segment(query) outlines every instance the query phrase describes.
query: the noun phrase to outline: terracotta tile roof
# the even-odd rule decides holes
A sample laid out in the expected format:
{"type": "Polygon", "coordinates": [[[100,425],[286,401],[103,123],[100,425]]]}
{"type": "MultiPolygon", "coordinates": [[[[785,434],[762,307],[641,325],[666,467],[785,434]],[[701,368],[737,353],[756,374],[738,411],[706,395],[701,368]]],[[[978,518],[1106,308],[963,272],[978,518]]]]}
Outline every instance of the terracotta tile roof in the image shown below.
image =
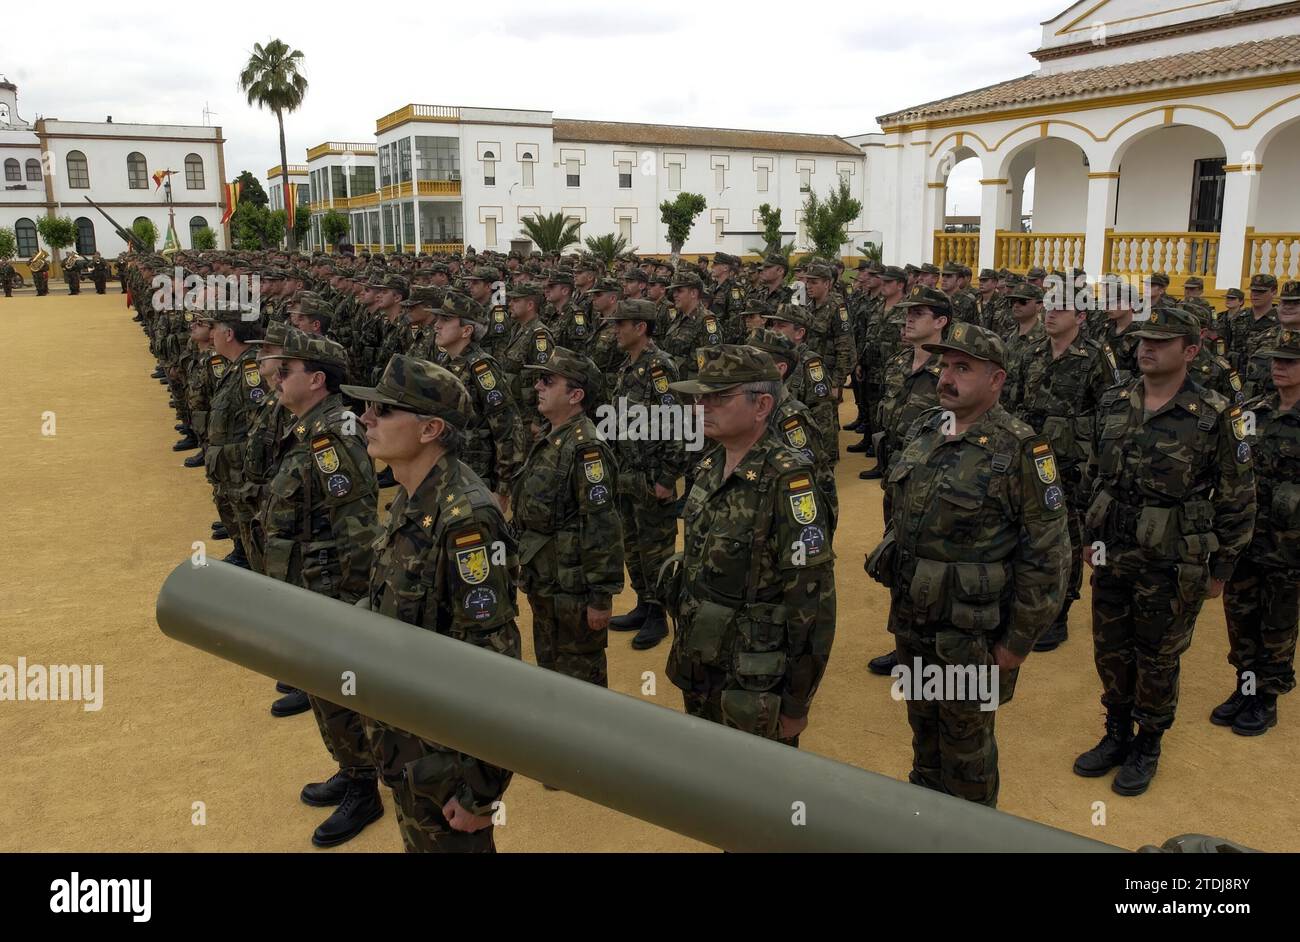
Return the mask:
{"type": "Polygon", "coordinates": [[[805,134],[784,132],[679,126],[603,121],[555,119],[552,123],[555,142],[582,142],[661,146],[710,147],[745,150],[796,152],[861,157],[862,151],[836,135],[805,134]]]}
{"type": "Polygon", "coordinates": [[[883,126],[967,112],[978,112],[1060,98],[1085,96],[1166,83],[1206,80],[1226,74],[1265,70],[1274,71],[1300,64],[1300,36],[1289,35],[1271,39],[1237,44],[1114,65],[1043,75],[1037,73],[880,116],[877,120],[883,126]]]}

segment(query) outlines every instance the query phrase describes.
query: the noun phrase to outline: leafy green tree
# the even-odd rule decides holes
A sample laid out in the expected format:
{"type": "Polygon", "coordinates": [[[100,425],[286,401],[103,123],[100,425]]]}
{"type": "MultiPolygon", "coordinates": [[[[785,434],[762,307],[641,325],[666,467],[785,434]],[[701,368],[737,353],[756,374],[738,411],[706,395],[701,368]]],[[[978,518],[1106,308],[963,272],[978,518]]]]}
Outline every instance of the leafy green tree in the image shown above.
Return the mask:
{"type": "Polygon", "coordinates": [[[192,248],[196,251],[210,251],[215,249],[217,240],[215,231],[210,227],[206,226],[194,231],[192,238],[192,248]]]}
{"type": "Polygon", "coordinates": [[[245,170],[240,173],[236,179],[242,185],[240,190],[239,203],[250,202],[259,206],[266,206],[269,202],[269,198],[259,180],[249,171],[245,170]]]}
{"type": "Polygon", "coordinates": [[[867,241],[860,246],[860,250],[865,259],[876,264],[881,264],[883,259],[883,243],[878,243],[867,241]]]}
{"type": "Polygon", "coordinates": [[[787,243],[781,243],[781,209],[771,209],[770,204],[764,203],[758,209],[760,219],[764,226],[763,235],[765,246],[757,247],[751,247],[748,251],[764,256],[775,253],[783,256],[788,263],[796,245],[793,240],[787,243]]]}
{"type": "MultiPolygon", "coordinates": [[[[263,220],[263,238],[264,246],[268,248],[278,248],[285,240],[287,233],[287,214],[285,210],[274,210],[267,213],[263,220]]],[[[291,244],[290,251],[294,250],[291,244]]]]}
{"type": "Polygon", "coordinates": [[[551,214],[525,217],[520,223],[523,231],[543,254],[559,254],[566,248],[579,242],[579,232],[582,224],[558,212],[551,214]]]}
{"type": "Polygon", "coordinates": [[[839,258],[842,244],[848,241],[847,226],[862,212],[862,205],[860,201],[852,197],[847,183],[841,179],[839,186],[823,199],[814,192],[810,192],[804,206],[804,223],[815,255],[832,259],[839,258]]]}
{"type": "Polygon", "coordinates": [[[57,274],[57,270],[61,268],[61,250],[75,244],[76,236],[75,222],[68,216],[56,217],[47,215],[38,217],[36,221],[36,228],[42,240],[53,250],[53,260],[52,273],[57,274]]]}
{"type": "Polygon", "coordinates": [[[16,236],[12,228],[0,228],[0,261],[6,261],[15,257],[17,253],[17,245],[16,236]]]}
{"type": "MultiPolygon", "coordinates": [[[[620,234],[611,234],[593,237],[589,236],[585,240],[585,244],[591,255],[603,262],[607,271],[617,258],[629,250],[626,238],[620,234]]],[[[635,247],[629,251],[635,252],[635,247]]]]}
{"type": "MultiPolygon", "coordinates": [[[[246,93],[248,105],[269,110],[277,117],[279,135],[280,165],[287,181],[288,166],[283,114],[295,112],[301,105],[308,90],[308,81],[301,72],[303,53],[290,47],[279,39],[273,39],[264,46],[256,43],[239,77],[239,88],[246,93]]],[[[296,248],[295,238],[290,234],[290,252],[296,248]]]]}
{"type": "Polygon", "coordinates": [[[682,192],[671,202],[666,200],[660,205],[661,220],[668,228],[668,240],[670,244],[672,264],[675,266],[680,256],[681,249],[688,238],[696,217],[707,207],[705,197],[695,193],[682,192]]]}
{"type": "Polygon", "coordinates": [[[134,222],[131,228],[132,233],[146,245],[149,251],[153,251],[159,238],[159,232],[157,226],[150,220],[146,218],[140,218],[134,222]]]}
{"type": "Polygon", "coordinates": [[[350,226],[349,220],[347,216],[335,210],[329,210],[320,217],[320,228],[322,237],[327,245],[337,246],[348,233],[350,226]]]}
{"type": "Polygon", "coordinates": [[[247,251],[267,248],[266,237],[267,219],[271,213],[264,206],[241,200],[230,221],[232,240],[235,249],[247,251]]]}

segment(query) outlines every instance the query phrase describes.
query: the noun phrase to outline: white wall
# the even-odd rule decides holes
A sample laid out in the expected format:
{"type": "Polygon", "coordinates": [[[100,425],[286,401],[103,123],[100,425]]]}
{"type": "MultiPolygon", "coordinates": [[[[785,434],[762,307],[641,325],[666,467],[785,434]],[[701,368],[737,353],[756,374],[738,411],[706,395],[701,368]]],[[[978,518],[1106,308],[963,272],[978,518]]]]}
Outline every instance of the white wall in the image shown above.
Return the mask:
{"type": "Polygon", "coordinates": [[[1260,192],[1254,228],[1259,232],[1300,231],[1300,121],[1279,132],[1259,158],[1264,167],[1260,174],[1260,192]]]}
{"type": "Polygon", "coordinates": [[[1084,156],[1077,146],[1069,142],[1056,139],[1047,139],[1035,145],[1033,219],[1034,232],[1082,232],[1086,226],[1086,212],[1088,192],[1088,168],[1084,164],[1084,156]]]}
{"type": "MultiPolygon", "coordinates": [[[[1115,231],[1186,231],[1190,217],[1192,181],[1195,159],[1224,157],[1224,148],[1216,137],[1200,129],[1188,127],[1170,127],[1157,130],[1135,142],[1122,158],[1115,231]]],[[[1040,201],[1047,198],[1046,187],[1040,181],[1037,192],[1040,201]]]]}
{"type": "MultiPolygon", "coordinates": [[[[558,211],[560,198],[555,191],[556,173],[562,184],[564,171],[553,169],[559,153],[554,150],[552,129],[549,125],[550,115],[545,113],[548,126],[469,123],[447,125],[448,133],[458,134],[461,140],[461,177],[463,220],[465,245],[508,252],[510,239],[519,236],[521,207],[530,215],[537,207],[544,213],[558,211]],[[485,164],[482,157],[489,150],[495,155],[495,185],[485,185],[485,164]],[[532,156],[532,186],[524,187],[524,153],[532,156]],[[488,245],[486,221],[489,217],[496,220],[496,245],[488,245]]],[[[524,112],[517,120],[539,121],[538,113],[524,112]]],[[[462,109],[462,118],[481,113],[479,109],[462,109]]],[[[491,114],[480,120],[492,119],[491,114]]],[[[503,118],[513,113],[502,113],[503,118]]]]}

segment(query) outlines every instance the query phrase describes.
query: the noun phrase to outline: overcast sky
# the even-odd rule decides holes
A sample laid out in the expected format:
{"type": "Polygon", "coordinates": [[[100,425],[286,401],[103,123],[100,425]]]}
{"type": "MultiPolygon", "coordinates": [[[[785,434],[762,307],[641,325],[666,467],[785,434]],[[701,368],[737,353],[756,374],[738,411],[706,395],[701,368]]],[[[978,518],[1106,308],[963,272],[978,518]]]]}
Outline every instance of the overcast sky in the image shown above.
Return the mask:
{"type": "MultiPolygon", "coordinates": [[[[997,5],[935,0],[919,6],[813,1],[779,5],[682,2],[622,5],[572,0],[391,6],[391,17],[367,3],[285,5],[236,1],[207,7],[199,23],[186,21],[185,8],[144,5],[147,12],[74,0],[61,5],[57,34],[57,58],[31,34],[34,24],[0,35],[0,71],[19,87],[19,116],[150,123],[203,124],[205,104],[225,133],[227,174],[250,168],[260,179],[279,160],[275,118],[247,105],[236,79],[254,44],[277,38],[302,51],[309,90],[301,111],[285,117],[289,162],[305,163],[305,149],[326,140],[373,141],[375,119],[408,103],[551,110],[558,117],[777,130],[848,135],[879,130],[875,116],[1033,72],[1042,22],[1069,6],[1067,0],[1024,0],[997,5]]],[[[962,214],[978,213],[978,186],[973,166],[956,169],[950,199],[962,214]]]]}

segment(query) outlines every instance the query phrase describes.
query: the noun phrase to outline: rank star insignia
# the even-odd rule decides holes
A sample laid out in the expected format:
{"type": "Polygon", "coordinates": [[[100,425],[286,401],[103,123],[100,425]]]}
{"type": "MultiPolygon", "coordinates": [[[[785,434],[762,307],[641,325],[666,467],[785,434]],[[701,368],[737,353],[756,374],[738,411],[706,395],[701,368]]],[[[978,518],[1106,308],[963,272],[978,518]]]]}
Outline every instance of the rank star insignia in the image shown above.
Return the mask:
{"type": "Polygon", "coordinates": [[[752,470],[748,470],[745,474],[746,480],[751,481],[757,480],[757,474],[752,470]]]}
{"type": "Polygon", "coordinates": [[[446,502],[451,503],[455,501],[455,495],[449,493],[446,498],[446,502]]]}
{"type": "Polygon", "coordinates": [[[986,445],[989,440],[988,436],[980,436],[978,439],[978,444],[982,445],[986,445]]]}
{"type": "Polygon", "coordinates": [[[430,527],[433,521],[433,517],[430,515],[425,515],[421,521],[421,525],[426,529],[430,527]]]}
{"type": "Polygon", "coordinates": [[[296,427],[296,433],[301,436],[306,433],[306,426],[301,424],[296,427]]]}
{"type": "Polygon", "coordinates": [[[459,516],[461,512],[461,508],[457,507],[453,507],[451,510],[451,516],[455,517],[459,516]]]}
{"type": "Polygon", "coordinates": [[[711,468],[712,462],[712,458],[706,458],[700,462],[700,467],[707,469],[711,468]]]}

